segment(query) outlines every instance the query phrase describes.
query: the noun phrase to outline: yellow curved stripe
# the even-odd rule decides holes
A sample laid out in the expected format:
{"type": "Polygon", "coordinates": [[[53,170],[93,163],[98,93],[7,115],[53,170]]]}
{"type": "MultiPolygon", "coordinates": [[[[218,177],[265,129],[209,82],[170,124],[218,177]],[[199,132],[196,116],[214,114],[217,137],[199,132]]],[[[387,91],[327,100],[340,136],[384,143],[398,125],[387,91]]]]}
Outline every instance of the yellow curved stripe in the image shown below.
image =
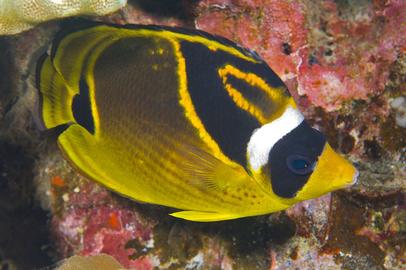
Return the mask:
{"type": "Polygon", "coordinates": [[[187,82],[186,65],[185,60],[181,52],[180,45],[176,40],[168,39],[173,44],[175,56],[178,61],[178,69],[180,104],[184,108],[186,117],[197,130],[200,137],[212,151],[214,156],[224,162],[228,164],[235,164],[228,157],[224,155],[220,148],[207,131],[204,126],[202,122],[198,116],[196,112],[189,93],[187,86],[187,82]]]}
{"type": "Polygon", "coordinates": [[[288,97],[284,95],[281,89],[272,87],[267,84],[262,78],[253,73],[246,73],[231,65],[226,65],[218,69],[218,73],[223,83],[225,89],[236,104],[237,106],[246,111],[256,118],[261,124],[265,124],[279,117],[283,112],[288,104],[295,104],[293,99],[288,97]],[[256,106],[249,101],[243,96],[239,90],[235,88],[228,82],[228,77],[231,75],[244,81],[251,86],[255,87],[264,92],[271,102],[275,103],[277,108],[278,108],[276,112],[272,113],[272,117],[266,117],[261,109],[256,106]]]}
{"type": "Polygon", "coordinates": [[[95,92],[94,69],[97,60],[101,53],[109,46],[118,39],[114,37],[110,37],[112,38],[102,40],[96,47],[94,47],[92,52],[87,60],[87,65],[83,67],[83,72],[85,76],[89,91],[89,96],[91,108],[94,124],[94,134],[98,139],[100,136],[100,118],[97,105],[95,92]]]}
{"type": "Polygon", "coordinates": [[[261,124],[265,124],[267,122],[266,118],[263,114],[263,113],[259,108],[252,104],[246,99],[243,96],[239,91],[234,88],[231,84],[227,83],[227,74],[226,70],[223,68],[218,70],[218,72],[221,78],[224,85],[225,89],[236,104],[237,106],[246,111],[256,118],[261,124]]]}
{"type": "Polygon", "coordinates": [[[172,38],[179,40],[183,40],[191,42],[199,43],[204,45],[208,48],[213,51],[221,50],[226,52],[232,55],[243,59],[250,62],[259,63],[259,61],[242,53],[241,51],[231,46],[225,45],[219,42],[200,36],[196,36],[183,34],[174,32],[166,31],[162,31],[162,32],[165,37],[172,38]]]}
{"type": "Polygon", "coordinates": [[[175,50],[175,54],[179,62],[178,72],[180,87],[181,105],[186,109],[186,115],[193,125],[198,131],[200,136],[203,140],[210,148],[215,156],[221,160],[232,163],[230,159],[224,155],[218,145],[209,134],[195,111],[189,94],[187,89],[186,68],[186,64],[181,51],[179,41],[182,40],[203,44],[212,51],[221,50],[235,56],[251,62],[257,63],[257,60],[244,54],[237,49],[223,44],[214,40],[208,39],[202,36],[196,36],[173,32],[167,30],[131,29],[122,29],[114,28],[114,36],[110,26],[100,26],[101,29],[106,28],[106,32],[110,32],[111,37],[108,41],[103,40],[95,47],[88,61],[88,66],[83,69],[86,74],[86,78],[89,89],[89,94],[94,122],[95,128],[95,135],[98,136],[98,132],[100,125],[100,121],[95,96],[95,85],[93,75],[94,66],[98,57],[103,50],[117,40],[125,37],[154,36],[158,38],[164,38],[170,41],[173,45],[175,50]]]}
{"type": "Polygon", "coordinates": [[[111,27],[117,32],[118,36],[122,37],[127,36],[155,36],[159,38],[165,38],[169,40],[178,42],[182,40],[194,43],[199,43],[205,46],[209,49],[213,51],[221,50],[226,52],[232,55],[253,63],[259,63],[258,60],[243,53],[238,49],[228,45],[223,44],[215,40],[210,39],[203,36],[189,34],[185,34],[174,32],[167,30],[141,29],[132,29],[116,28],[109,26],[98,26],[101,28],[108,28],[104,31],[112,31],[111,27]]]}

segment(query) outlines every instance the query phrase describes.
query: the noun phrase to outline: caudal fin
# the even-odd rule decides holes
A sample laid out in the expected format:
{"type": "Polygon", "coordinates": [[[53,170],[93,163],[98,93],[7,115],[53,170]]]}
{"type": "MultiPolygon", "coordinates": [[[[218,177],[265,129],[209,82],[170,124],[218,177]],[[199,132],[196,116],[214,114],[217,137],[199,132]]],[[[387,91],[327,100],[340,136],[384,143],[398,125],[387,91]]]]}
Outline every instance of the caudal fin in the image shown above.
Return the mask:
{"type": "Polygon", "coordinates": [[[50,129],[58,126],[71,123],[75,121],[71,108],[72,101],[75,94],[68,86],[61,75],[57,72],[52,63],[51,58],[45,54],[38,64],[37,75],[37,86],[39,90],[40,99],[39,110],[42,117],[41,117],[46,128],[50,129]]]}

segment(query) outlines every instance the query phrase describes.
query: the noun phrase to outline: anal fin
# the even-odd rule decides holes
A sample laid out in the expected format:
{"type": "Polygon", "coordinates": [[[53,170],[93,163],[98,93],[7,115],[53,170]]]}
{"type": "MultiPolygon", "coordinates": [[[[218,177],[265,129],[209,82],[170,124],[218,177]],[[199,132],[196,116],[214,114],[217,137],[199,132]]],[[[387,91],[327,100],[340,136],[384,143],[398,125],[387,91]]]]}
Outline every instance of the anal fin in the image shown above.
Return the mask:
{"type": "Polygon", "coordinates": [[[176,212],[169,214],[172,216],[183,219],[192,221],[203,222],[207,222],[220,221],[234,219],[239,218],[242,216],[236,214],[224,213],[213,212],[193,211],[178,211],[180,212],[176,212]]]}

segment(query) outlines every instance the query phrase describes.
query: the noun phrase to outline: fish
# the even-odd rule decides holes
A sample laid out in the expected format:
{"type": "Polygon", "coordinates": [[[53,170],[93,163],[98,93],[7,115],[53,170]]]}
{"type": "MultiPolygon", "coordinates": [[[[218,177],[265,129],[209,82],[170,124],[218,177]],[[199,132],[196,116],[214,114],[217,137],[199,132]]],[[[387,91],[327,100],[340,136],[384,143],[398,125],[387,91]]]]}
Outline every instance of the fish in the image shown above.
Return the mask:
{"type": "Polygon", "coordinates": [[[37,63],[37,86],[39,90],[41,118],[46,129],[59,129],[57,143],[64,157],[83,175],[132,200],[178,209],[171,216],[191,221],[204,222],[220,221],[267,214],[287,209],[298,202],[318,197],[329,192],[355,184],[359,172],[351,163],[333,150],[322,133],[308,124],[282,80],[255,51],[247,49],[225,38],[194,29],[151,25],[120,25],[96,23],[81,28],[62,32],[55,39],[50,50],[37,63]]]}

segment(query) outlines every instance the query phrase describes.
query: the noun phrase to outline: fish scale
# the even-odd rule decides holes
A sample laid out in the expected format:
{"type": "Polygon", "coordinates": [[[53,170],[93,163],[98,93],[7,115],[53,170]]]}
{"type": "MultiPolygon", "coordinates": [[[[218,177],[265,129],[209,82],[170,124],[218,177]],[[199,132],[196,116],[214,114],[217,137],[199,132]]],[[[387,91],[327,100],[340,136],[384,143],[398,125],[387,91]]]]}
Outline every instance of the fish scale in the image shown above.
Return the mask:
{"type": "Polygon", "coordinates": [[[155,180],[166,176],[169,180],[162,183],[154,181],[153,186],[157,194],[161,193],[163,197],[168,191],[185,203],[185,207],[191,207],[191,204],[203,209],[207,208],[212,200],[214,205],[222,202],[221,198],[217,198],[214,202],[212,197],[209,201],[210,194],[206,193],[202,193],[201,189],[196,189],[195,191],[189,190],[194,187],[185,188],[184,176],[181,176],[170,168],[177,164],[176,160],[175,158],[169,162],[166,158],[171,151],[164,146],[157,144],[154,148],[146,147],[139,143],[133,144],[130,141],[124,145],[124,149],[128,149],[132,146],[133,150],[132,151],[136,153],[138,152],[149,153],[148,158],[144,160],[145,164],[144,174],[147,180],[152,175],[147,173],[148,172],[154,171],[156,175],[149,180],[155,180]],[[189,192],[193,192],[194,201],[190,202],[181,199],[189,192]],[[159,160],[162,160],[166,160],[166,163],[160,163],[159,160]],[[156,147],[162,150],[152,151],[156,147]],[[164,171],[170,175],[168,175],[159,172],[164,171]]]}

